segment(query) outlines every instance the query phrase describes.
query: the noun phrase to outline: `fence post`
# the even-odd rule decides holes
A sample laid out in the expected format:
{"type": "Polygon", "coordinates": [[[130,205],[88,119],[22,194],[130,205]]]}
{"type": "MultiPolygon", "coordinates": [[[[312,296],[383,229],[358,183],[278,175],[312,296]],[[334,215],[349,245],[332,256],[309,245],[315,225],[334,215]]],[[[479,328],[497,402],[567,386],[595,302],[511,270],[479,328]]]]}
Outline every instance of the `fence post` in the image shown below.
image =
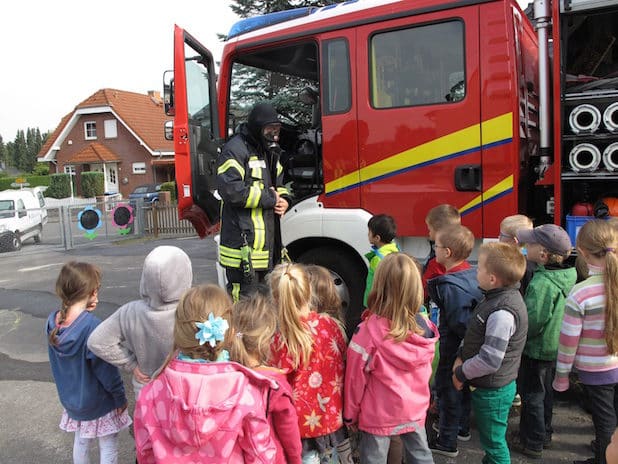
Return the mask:
{"type": "Polygon", "coordinates": [[[159,222],[158,211],[157,202],[153,202],[152,206],[151,207],[152,211],[153,225],[153,234],[155,238],[158,238],[159,232],[159,222]]]}

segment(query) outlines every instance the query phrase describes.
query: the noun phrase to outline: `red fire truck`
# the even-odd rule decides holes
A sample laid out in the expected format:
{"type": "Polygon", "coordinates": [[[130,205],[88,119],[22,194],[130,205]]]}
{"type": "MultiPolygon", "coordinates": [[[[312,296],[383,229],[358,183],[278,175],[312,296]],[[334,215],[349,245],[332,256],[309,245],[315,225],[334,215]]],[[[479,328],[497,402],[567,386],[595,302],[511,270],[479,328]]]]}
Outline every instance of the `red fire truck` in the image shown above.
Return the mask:
{"type": "Polygon", "coordinates": [[[217,76],[212,54],[189,33],[176,26],[174,72],[165,79],[166,112],[175,118],[166,131],[174,139],[180,217],[191,220],[201,237],[217,231],[220,207],[215,188],[217,152],[256,101],[271,100],[283,119],[282,142],[285,179],[294,195],[294,203],[281,222],[283,241],[294,260],[322,264],[331,270],[350,309],[359,309],[366,271],[367,223],[372,214],[387,213],[396,219],[401,249],[424,260],[430,251],[424,218],[431,207],[444,203],[455,205],[479,241],[498,237],[500,219],[520,211],[540,223],[553,222],[564,225],[574,237],[576,228],[591,215],[593,202],[614,195],[618,172],[618,0],[536,0],[532,22],[514,0],[471,0],[447,2],[440,0],[360,0],[319,8],[301,8],[239,21],[229,32],[217,76]]]}

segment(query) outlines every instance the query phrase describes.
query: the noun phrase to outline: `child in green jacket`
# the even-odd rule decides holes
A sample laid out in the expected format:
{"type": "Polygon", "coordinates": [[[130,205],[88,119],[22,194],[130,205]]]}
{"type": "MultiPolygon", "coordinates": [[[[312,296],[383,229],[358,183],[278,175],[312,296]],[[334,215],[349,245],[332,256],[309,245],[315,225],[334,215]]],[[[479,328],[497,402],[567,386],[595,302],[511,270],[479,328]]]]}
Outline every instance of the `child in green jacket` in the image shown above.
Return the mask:
{"type": "Polygon", "coordinates": [[[366,281],[366,288],[363,299],[363,304],[366,308],[368,296],[372,288],[374,273],[380,262],[385,256],[391,253],[399,251],[398,247],[394,240],[396,236],[396,225],[394,220],[391,216],[383,214],[379,214],[373,216],[368,223],[368,238],[371,245],[371,251],[364,255],[369,260],[369,268],[366,281]]]}

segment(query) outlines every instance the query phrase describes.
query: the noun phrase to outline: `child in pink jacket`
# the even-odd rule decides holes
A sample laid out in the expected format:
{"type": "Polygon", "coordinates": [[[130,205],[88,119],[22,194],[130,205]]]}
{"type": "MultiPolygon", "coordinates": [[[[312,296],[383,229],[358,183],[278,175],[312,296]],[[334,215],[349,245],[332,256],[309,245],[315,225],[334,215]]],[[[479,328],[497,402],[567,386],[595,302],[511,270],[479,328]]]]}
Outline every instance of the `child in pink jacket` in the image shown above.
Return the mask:
{"type": "Polygon", "coordinates": [[[267,402],[271,389],[278,389],[277,383],[239,364],[229,361],[229,355],[226,349],[231,337],[228,324],[231,314],[231,301],[225,290],[213,285],[204,285],[188,290],[180,300],[176,314],[174,330],[174,351],[163,371],[141,391],[136,404],[134,422],[137,458],[139,463],[183,463],[206,462],[213,464],[232,463],[274,463],[277,451],[266,415],[267,402]]]}
{"type": "Polygon", "coordinates": [[[353,430],[357,428],[361,431],[360,444],[361,462],[386,463],[391,436],[399,435],[404,445],[406,463],[433,464],[433,458],[429,448],[424,424],[430,399],[429,382],[438,334],[436,326],[427,318],[419,313],[423,299],[422,281],[417,266],[410,257],[402,253],[394,253],[385,257],[377,269],[372,291],[369,296],[366,318],[359,326],[348,347],[344,392],[344,421],[353,430]]]}
{"type": "Polygon", "coordinates": [[[292,390],[283,371],[274,367],[268,366],[271,343],[277,327],[277,321],[275,309],[266,297],[257,293],[249,298],[243,298],[234,305],[232,312],[232,330],[234,334],[230,346],[230,358],[276,381],[279,386],[279,390],[273,390],[268,401],[267,416],[273,432],[273,437],[277,447],[276,464],[302,464],[302,447],[297,414],[293,399],[292,390]]]}

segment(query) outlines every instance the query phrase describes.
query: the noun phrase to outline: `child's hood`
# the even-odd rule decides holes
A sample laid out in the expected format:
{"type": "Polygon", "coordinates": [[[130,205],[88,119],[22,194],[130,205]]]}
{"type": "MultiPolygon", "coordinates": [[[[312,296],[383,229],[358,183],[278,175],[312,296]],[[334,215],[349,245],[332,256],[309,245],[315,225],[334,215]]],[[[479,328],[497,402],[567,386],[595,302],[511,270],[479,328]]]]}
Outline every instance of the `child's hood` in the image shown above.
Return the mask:
{"type": "Polygon", "coordinates": [[[401,342],[394,341],[388,334],[390,327],[390,322],[388,319],[373,315],[371,315],[367,322],[367,328],[370,332],[372,339],[377,341],[386,340],[387,342],[382,343],[380,342],[376,343],[376,351],[380,353],[381,357],[387,360],[398,368],[409,370],[411,366],[421,363],[426,363],[428,359],[432,359],[435,353],[435,345],[439,338],[437,326],[426,317],[417,313],[416,318],[417,325],[422,329],[423,333],[409,333],[408,337],[401,342]]]}
{"type": "MultiPolygon", "coordinates": [[[[555,287],[566,297],[569,293],[576,282],[577,278],[577,270],[573,267],[560,267],[538,266],[536,273],[540,279],[542,275],[546,280],[549,283],[555,287]]],[[[533,278],[534,280],[534,273],[533,278]]]]}
{"type": "Polygon", "coordinates": [[[277,382],[236,363],[231,362],[197,363],[173,360],[160,377],[163,383],[155,384],[151,388],[164,388],[160,395],[168,397],[161,404],[165,404],[165,408],[157,409],[157,415],[161,423],[163,433],[173,442],[181,446],[199,447],[222,430],[240,434],[243,426],[243,421],[249,414],[258,416],[265,413],[268,392],[268,388],[279,389],[277,382]],[[264,406],[259,406],[257,395],[263,398],[264,406]],[[261,407],[262,411],[256,410],[261,407]]]}
{"type": "Polygon", "coordinates": [[[193,278],[191,261],[185,252],[179,248],[172,246],[158,246],[149,253],[144,262],[140,285],[140,295],[153,310],[166,310],[175,307],[183,293],[191,287],[193,278]]]}
{"type": "MultiPolygon", "coordinates": [[[[98,323],[98,319],[88,312],[84,310],[68,327],[62,328],[56,333],[57,344],[48,346],[60,356],[67,357],[76,356],[86,345],[87,339],[91,332],[98,323]]],[[[57,311],[48,316],[46,331],[48,337],[51,332],[56,326],[55,320],[57,311]]]]}

